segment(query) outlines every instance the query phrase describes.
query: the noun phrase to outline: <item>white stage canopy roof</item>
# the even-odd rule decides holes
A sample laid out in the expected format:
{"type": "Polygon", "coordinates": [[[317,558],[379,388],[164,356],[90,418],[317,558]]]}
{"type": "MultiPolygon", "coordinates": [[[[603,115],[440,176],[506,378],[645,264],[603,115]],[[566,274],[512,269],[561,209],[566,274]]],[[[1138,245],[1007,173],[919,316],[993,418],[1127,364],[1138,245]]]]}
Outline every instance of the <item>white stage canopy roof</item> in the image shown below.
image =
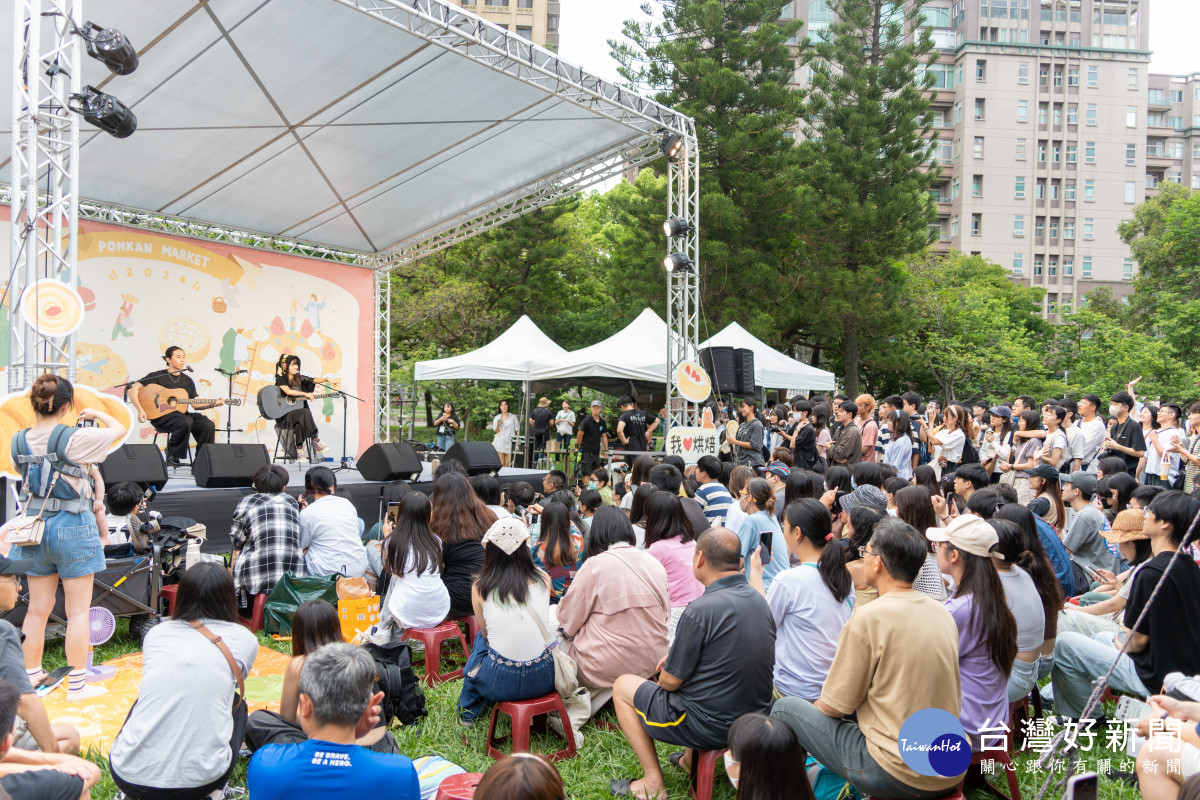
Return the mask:
{"type": "Polygon", "coordinates": [[[442,359],[416,362],[414,373],[416,382],[461,379],[507,381],[527,381],[533,370],[568,355],[566,351],[544,334],[528,316],[522,315],[520,319],[493,341],[474,351],[442,359]]]}
{"type": "Polygon", "coordinates": [[[751,334],[735,321],[698,347],[722,346],[749,349],[754,352],[755,364],[755,382],[758,387],[781,389],[795,389],[806,391],[835,390],[835,377],[833,373],[800,362],[772,348],[751,334]]]}
{"type": "MultiPolygon", "coordinates": [[[[141,64],[133,75],[113,77],[101,63],[85,58],[83,81],[117,97],[137,114],[139,127],[130,139],[118,140],[82,122],[80,194],[82,217],[298,252],[380,268],[423,255],[657,158],[663,130],[695,140],[690,118],[597,78],[446,0],[110,0],[88,5],[89,20],[121,30],[139,50],[141,64]]],[[[12,74],[0,100],[0,149],[11,150],[12,74]]],[[[13,13],[0,13],[0,41],[13,42],[13,13]]]]}

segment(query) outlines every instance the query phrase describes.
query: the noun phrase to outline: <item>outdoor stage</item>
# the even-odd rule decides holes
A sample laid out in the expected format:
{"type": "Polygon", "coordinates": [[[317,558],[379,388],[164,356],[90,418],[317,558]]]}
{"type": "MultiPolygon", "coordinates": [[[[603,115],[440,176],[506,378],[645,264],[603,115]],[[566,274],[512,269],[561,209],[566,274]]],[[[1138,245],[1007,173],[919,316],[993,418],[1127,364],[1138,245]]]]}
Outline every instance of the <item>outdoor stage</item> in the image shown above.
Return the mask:
{"type": "MultiPolygon", "coordinates": [[[[150,504],[151,509],[159,512],[165,517],[177,516],[188,517],[207,526],[207,540],[202,550],[212,553],[226,553],[230,551],[230,524],[234,510],[242,498],[252,493],[250,488],[219,489],[197,487],[187,466],[171,471],[167,484],[150,504]]],[[[382,488],[388,484],[364,479],[356,469],[336,473],[339,487],[348,491],[359,515],[369,529],[379,517],[379,505],[382,488]]],[[[544,471],[502,467],[498,476],[501,486],[523,480],[531,483],[539,492],[544,471]]],[[[311,465],[285,464],[289,472],[288,493],[296,497],[303,493],[305,472],[311,465]]],[[[414,490],[431,493],[433,488],[431,464],[425,462],[420,480],[410,484],[414,490]]]]}

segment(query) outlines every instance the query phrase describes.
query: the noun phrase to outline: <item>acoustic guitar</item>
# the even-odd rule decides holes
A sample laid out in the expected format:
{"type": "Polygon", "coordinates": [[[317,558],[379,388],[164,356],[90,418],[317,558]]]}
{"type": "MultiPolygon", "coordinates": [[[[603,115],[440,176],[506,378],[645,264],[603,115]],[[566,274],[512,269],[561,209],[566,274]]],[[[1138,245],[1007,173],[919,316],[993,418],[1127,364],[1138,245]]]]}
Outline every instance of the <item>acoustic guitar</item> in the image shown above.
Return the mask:
{"type": "MultiPolygon", "coordinates": [[[[170,389],[159,385],[151,384],[143,387],[138,393],[138,400],[148,420],[153,420],[175,411],[183,411],[189,406],[199,405],[203,406],[210,405],[217,401],[213,398],[188,398],[186,390],[182,388],[170,389]]],[[[241,406],[242,400],[234,398],[225,398],[224,403],[228,406],[241,406]]]]}
{"type": "MultiPolygon", "coordinates": [[[[279,386],[267,386],[259,390],[257,398],[258,405],[261,415],[268,419],[278,419],[290,412],[301,407],[308,398],[285,395],[279,386]]],[[[341,397],[341,392],[327,392],[314,395],[314,399],[321,399],[331,397],[341,397]]]]}

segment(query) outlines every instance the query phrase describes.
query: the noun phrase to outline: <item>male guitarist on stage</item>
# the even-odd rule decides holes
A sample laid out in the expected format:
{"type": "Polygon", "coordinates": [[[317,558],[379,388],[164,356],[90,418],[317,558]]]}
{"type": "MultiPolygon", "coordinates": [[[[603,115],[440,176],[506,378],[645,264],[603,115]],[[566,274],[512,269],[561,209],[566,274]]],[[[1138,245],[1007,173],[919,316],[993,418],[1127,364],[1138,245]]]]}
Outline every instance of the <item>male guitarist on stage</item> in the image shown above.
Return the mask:
{"type": "MultiPolygon", "coordinates": [[[[190,406],[192,411],[171,411],[150,421],[157,431],[168,434],[167,455],[167,465],[179,467],[187,457],[189,434],[194,438],[198,446],[215,441],[215,425],[210,419],[194,411],[224,405],[224,400],[219,398],[214,401],[190,406]]],[[[129,386],[128,396],[138,413],[139,422],[147,422],[147,414],[140,401],[139,393],[145,386],[157,385],[169,390],[184,389],[188,398],[198,397],[194,381],[184,373],[187,363],[185,351],[180,346],[170,346],[163,357],[167,368],[150,373],[129,386]]],[[[189,406],[180,406],[186,410],[189,406]]]]}

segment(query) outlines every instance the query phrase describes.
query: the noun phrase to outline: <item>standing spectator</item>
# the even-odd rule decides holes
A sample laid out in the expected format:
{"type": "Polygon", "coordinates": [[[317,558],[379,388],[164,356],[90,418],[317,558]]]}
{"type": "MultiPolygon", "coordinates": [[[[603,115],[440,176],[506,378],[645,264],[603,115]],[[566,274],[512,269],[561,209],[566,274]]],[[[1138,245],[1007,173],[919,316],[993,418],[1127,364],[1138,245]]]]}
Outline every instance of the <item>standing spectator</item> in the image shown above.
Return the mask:
{"type": "Polygon", "coordinates": [[[511,413],[508,400],[501,400],[498,405],[498,412],[491,423],[494,434],[493,445],[499,456],[502,467],[508,467],[510,460],[514,436],[518,432],[519,426],[517,417],[511,413]]]}
{"type": "MultiPolygon", "coordinates": [[[[483,535],[496,520],[494,512],[475,494],[466,478],[456,473],[447,473],[438,477],[434,483],[430,529],[442,542],[442,565],[441,576],[450,596],[450,614],[455,615],[469,615],[473,613],[471,593],[472,582],[484,563],[483,535]]],[[[513,484],[508,487],[508,499],[519,493],[531,502],[533,494],[527,483],[522,486],[513,484]]]]}
{"type": "Polygon", "coordinates": [[[855,424],[859,426],[862,452],[861,461],[876,462],[876,446],[880,433],[880,427],[873,417],[876,403],[874,398],[869,394],[861,394],[856,399],[857,413],[855,424]]]}
{"type": "Polygon", "coordinates": [[[577,445],[580,455],[580,469],[583,474],[593,473],[602,467],[602,458],[607,458],[609,430],[602,416],[603,403],[595,398],[591,403],[589,415],[583,419],[578,428],[577,445]]]}
{"type": "Polygon", "coordinates": [[[769,591],[774,578],[789,567],[787,544],[774,513],[775,498],[766,481],[759,477],[748,482],[744,493],[739,499],[739,505],[746,517],[738,532],[744,564],[744,571],[749,577],[753,555],[762,548],[765,552],[762,556],[762,561],[765,566],[763,575],[764,591],[769,591]]]}
{"type": "Polygon", "coordinates": [[[793,438],[794,466],[803,470],[812,471],[816,470],[821,462],[821,457],[817,450],[816,439],[816,430],[812,420],[813,410],[812,404],[805,399],[794,403],[795,426],[793,430],[793,438]]]}
{"type": "Polygon", "coordinates": [[[912,461],[914,472],[920,464],[920,446],[927,440],[926,422],[919,412],[921,398],[916,392],[910,391],[902,395],[902,410],[909,415],[913,437],[913,444],[912,461]]]}
{"type": "Polygon", "coordinates": [[[288,471],[278,464],[260,467],[253,479],[254,493],[242,499],[235,510],[231,521],[231,569],[241,608],[251,608],[251,597],[258,594],[269,594],[286,572],[304,575],[304,560],[300,544],[300,511],[297,500],[284,492],[288,482],[288,471]]]}
{"type": "Polygon", "coordinates": [[[1039,457],[1040,462],[1048,465],[1058,471],[1061,466],[1070,462],[1071,456],[1068,438],[1062,428],[1066,415],[1065,409],[1056,405],[1050,405],[1045,408],[1042,415],[1042,419],[1045,430],[1044,444],[1041,449],[1039,457]]]}
{"type": "Polygon", "coordinates": [[[902,410],[903,400],[897,395],[890,395],[879,402],[879,411],[877,416],[879,427],[879,434],[875,444],[876,460],[882,464],[887,447],[891,440],[891,434],[888,423],[888,419],[893,412],[902,410]]]}
{"type": "Polygon", "coordinates": [[[910,481],[913,477],[911,425],[910,416],[901,410],[894,410],[886,417],[886,424],[888,431],[888,443],[881,457],[883,462],[892,466],[896,469],[897,477],[910,481]]]}
{"type": "Polygon", "coordinates": [[[1179,455],[1181,459],[1181,466],[1184,470],[1183,492],[1191,494],[1199,484],[1197,480],[1200,475],[1200,402],[1196,402],[1189,409],[1189,417],[1190,443],[1185,447],[1181,444],[1172,445],[1171,451],[1179,455]]]}
{"type": "Polygon", "coordinates": [[[19,684],[0,678],[0,730],[5,731],[0,738],[0,790],[5,798],[36,798],[40,800],[88,800],[91,790],[102,777],[101,770],[93,764],[77,756],[54,753],[30,753],[14,748],[13,730],[21,697],[19,686],[28,682],[21,676],[19,684]]]}
{"type": "Polygon", "coordinates": [[[1012,458],[1013,484],[1018,494],[1018,502],[1026,506],[1035,496],[1030,484],[1030,476],[1025,472],[1037,467],[1040,462],[1041,440],[1033,437],[1020,438],[1018,434],[1040,432],[1040,416],[1037,411],[1027,410],[1018,415],[1018,429],[1013,435],[1013,447],[1017,454],[1012,458]]]}
{"type": "Polygon", "coordinates": [[[617,427],[617,436],[625,450],[629,451],[642,452],[650,450],[649,442],[659,423],[658,418],[638,408],[630,396],[626,395],[619,398],[618,403],[621,412],[617,427]]]}
{"type": "Polygon", "coordinates": [[[1107,432],[1103,418],[1098,413],[1102,402],[1099,396],[1092,394],[1086,394],[1076,403],[1080,414],[1078,425],[1080,434],[1077,444],[1081,455],[1079,464],[1073,470],[1083,470],[1094,474],[1098,470],[1099,454],[1103,448],[1107,432]]]}
{"type": "Polygon", "coordinates": [[[1172,446],[1186,447],[1188,440],[1187,434],[1180,427],[1182,415],[1181,407],[1173,403],[1164,403],[1158,410],[1158,428],[1147,435],[1146,467],[1142,484],[1171,489],[1175,484],[1181,465],[1181,459],[1171,451],[1172,446]]]}
{"type": "Polygon", "coordinates": [[[393,620],[397,629],[427,628],[441,623],[450,611],[450,595],[441,578],[442,560],[442,542],[430,531],[431,505],[427,496],[420,492],[412,492],[402,500],[394,529],[387,522],[383,551],[384,566],[390,577],[383,605],[387,617],[393,620]]]}
{"type": "Polygon", "coordinates": [[[820,466],[814,469],[821,472],[829,465],[827,456],[828,448],[832,442],[832,434],[829,427],[830,408],[822,402],[813,406],[812,421],[815,437],[815,444],[820,462],[820,466]]]}
{"type": "Polygon", "coordinates": [[[714,456],[706,455],[699,459],[695,472],[696,478],[700,485],[696,491],[695,500],[702,509],[710,527],[719,527],[724,525],[728,511],[733,504],[733,498],[729,491],[719,481],[722,470],[721,462],[714,456]]]}
{"type": "Polygon", "coordinates": [[[861,432],[857,425],[853,424],[859,408],[854,402],[847,400],[834,407],[835,420],[840,426],[835,438],[825,454],[831,464],[837,464],[845,466],[852,466],[862,460],[861,432]]]}
{"type": "Polygon", "coordinates": [[[1145,455],[1146,445],[1142,426],[1130,416],[1134,406],[1134,399],[1128,391],[1119,391],[1110,398],[1109,417],[1115,419],[1115,423],[1110,423],[1109,431],[1103,442],[1108,455],[1120,456],[1124,460],[1127,472],[1135,474],[1139,460],[1145,455]]]}
{"type": "Polygon", "coordinates": [[[680,499],[665,492],[654,492],[647,501],[644,544],[650,555],[659,561],[666,571],[669,589],[670,618],[668,622],[668,640],[673,641],[678,622],[687,606],[703,592],[703,587],[693,576],[691,567],[695,550],[696,533],[683,511],[680,499]]]}
{"type": "Polygon", "coordinates": [[[560,411],[555,416],[555,423],[559,446],[564,453],[568,452],[576,421],[576,417],[569,400],[563,400],[560,411]]]}
{"type": "Polygon", "coordinates": [[[254,800],[282,800],[299,797],[329,800],[356,795],[414,800],[421,798],[417,772],[408,757],[394,753],[376,753],[355,744],[360,734],[372,728],[383,693],[373,693],[377,666],[367,652],[349,643],[327,644],[305,658],[299,681],[298,717],[307,741],[290,744],[272,744],[261,749],[252,756],[247,775],[247,785],[254,800]]]}
{"type": "Polygon", "coordinates": [[[970,434],[970,421],[961,406],[951,405],[944,412],[942,425],[936,427],[927,434],[931,445],[941,447],[941,455],[938,461],[941,467],[941,473],[943,477],[954,473],[961,462],[964,448],[970,434]]]}
{"type": "Polygon", "coordinates": [[[549,407],[550,402],[548,398],[542,396],[538,401],[537,407],[532,410],[528,422],[533,439],[533,450],[535,454],[545,451],[547,440],[549,436],[549,427],[554,418],[554,414],[549,407]]]}
{"type": "Polygon", "coordinates": [[[623,675],[614,683],[614,702],[620,727],[643,768],[642,780],[612,780],[609,790],[618,797],[656,798],[666,793],[654,743],[655,739],[686,748],[683,754],[670,758],[686,770],[695,767],[694,749],[711,750],[726,747],[729,728],[743,713],[765,712],[770,708],[775,629],[767,603],[747,582],[741,562],[737,535],[727,529],[715,528],[704,532],[698,539],[693,569],[696,578],[706,587],[703,595],[692,602],[680,619],[675,641],[661,665],[657,684],[632,674],[623,675]]]}
{"type": "Polygon", "coordinates": [[[454,444],[457,431],[460,426],[460,421],[455,411],[452,403],[447,402],[443,404],[441,413],[434,423],[437,439],[437,449],[445,454],[454,444]]]}
{"type": "Polygon", "coordinates": [[[735,463],[748,466],[755,470],[764,465],[765,459],[763,454],[764,436],[764,427],[757,415],[757,401],[750,399],[743,399],[739,407],[741,420],[735,436],[727,439],[733,448],[733,459],[735,463]]]}
{"type": "Polygon", "coordinates": [[[339,574],[349,577],[360,577],[366,572],[368,563],[359,528],[360,522],[353,504],[343,497],[337,496],[336,478],[330,468],[319,466],[307,470],[305,477],[305,492],[315,498],[310,502],[301,501],[300,524],[300,547],[305,551],[305,572],[310,575],[321,576],[339,574]]]}

